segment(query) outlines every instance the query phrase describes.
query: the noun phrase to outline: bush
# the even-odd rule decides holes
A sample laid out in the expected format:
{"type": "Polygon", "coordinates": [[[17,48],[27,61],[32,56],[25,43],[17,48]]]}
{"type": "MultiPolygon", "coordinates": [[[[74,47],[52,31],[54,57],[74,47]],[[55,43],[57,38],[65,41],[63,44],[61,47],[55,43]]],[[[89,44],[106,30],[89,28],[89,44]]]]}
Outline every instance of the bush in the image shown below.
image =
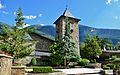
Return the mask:
{"type": "Polygon", "coordinates": [[[34,56],[31,60],[30,64],[28,65],[30,66],[37,65],[37,61],[35,57],[34,56]]]}
{"type": "Polygon", "coordinates": [[[96,59],[91,59],[90,62],[92,63],[96,63],[96,59]]]}
{"type": "Polygon", "coordinates": [[[110,67],[110,69],[114,69],[115,67],[115,65],[113,64],[107,64],[107,67],[110,67]]]}
{"type": "Polygon", "coordinates": [[[11,65],[13,66],[20,66],[22,65],[18,63],[14,63],[14,64],[11,65]]]}
{"type": "Polygon", "coordinates": [[[36,73],[48,73],[52,72],[52,67],[47,66],[49,67],[43,66],[33,66],[33,72],[36,73]]]}
{"type": "Polygon", "coordinates": [[[76,55],[74,55],[74,56],[70,58],[70,62],[78,62],[80,58],[80,56],[76,55]]]}
{"type": "Polygon", "coordinates": [[[69,65],[69,68],[75,68],[75,65],[69,65]]]}
{"type": "Polygon", "coordinates": [[[81,59],[78,61],[78,65],[83,66],[87,65],[90,61],[87,59],[81,59]]]}
{"type": "Polygon", "coordinates": [[[110,69],[110,67],[104,66],[103,69],[108,70],[110,69]]]}
{"type": "Polygon", "coordinates": [[[115,60],[117,57],[118,56],[113,56],[109,59],[111,60],[115,60]]]}

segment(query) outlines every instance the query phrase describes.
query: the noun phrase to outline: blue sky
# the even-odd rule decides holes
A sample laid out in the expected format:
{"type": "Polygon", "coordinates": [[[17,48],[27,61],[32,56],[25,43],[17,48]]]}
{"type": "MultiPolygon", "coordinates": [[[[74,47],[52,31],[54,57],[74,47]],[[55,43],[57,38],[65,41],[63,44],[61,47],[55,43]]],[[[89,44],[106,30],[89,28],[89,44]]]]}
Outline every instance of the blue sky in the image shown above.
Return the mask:
{"type": "Polygon", "coordinates": [[[35,24],[53,25],[53,23],[64,11],[66,7],[67,4],[68,6],[68,8],[72,15],[80,19],[81,19],[81,23],[80,21],[79,24],[85,25],[98,28],[103,28],[116,29],[120,29],[120,0],[0,0],[0,22],[4,22],[10,25],[13,25],[15,23],[14,18],[15,20],[15,16],[14,14],[16,10],[20,7],[22,8],[24,15],[26,18],[25,22],[32,25],[35,24]]]}

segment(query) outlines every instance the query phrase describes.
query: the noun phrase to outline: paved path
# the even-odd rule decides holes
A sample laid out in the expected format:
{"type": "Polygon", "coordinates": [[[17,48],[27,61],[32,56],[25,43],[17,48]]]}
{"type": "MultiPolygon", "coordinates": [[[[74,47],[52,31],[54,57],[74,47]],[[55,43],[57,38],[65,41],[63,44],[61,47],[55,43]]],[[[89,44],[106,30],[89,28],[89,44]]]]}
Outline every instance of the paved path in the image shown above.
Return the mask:
{"type": "Polygon", "coordinates": [[[100,71],[104,69],[98,68],[93,69],[91,68],[72,68],[70,69],[57,69],[67,74],[74,74],[72,75],[77,74],[75,75],[79,74],[92,75],[101,75],[99,74],[94,74],[97,73],[102,72],[100,71]]]}

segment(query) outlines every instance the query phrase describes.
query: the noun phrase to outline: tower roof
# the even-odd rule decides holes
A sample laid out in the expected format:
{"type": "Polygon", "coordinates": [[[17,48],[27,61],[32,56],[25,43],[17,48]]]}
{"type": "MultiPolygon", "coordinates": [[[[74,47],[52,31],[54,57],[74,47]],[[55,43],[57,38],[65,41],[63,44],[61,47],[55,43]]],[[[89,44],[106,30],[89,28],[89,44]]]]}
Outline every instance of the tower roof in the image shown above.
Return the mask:
{"type": "Polygon", "coordinates": [[[66,8],[62,15],[53,23],[56,24],[58,20],[59,22],[60,18],[65,17],[71,18],[76,20],[79,21],[81,20],[76,18],[70,13],[70,11],[66,8]]]}
{"type": "Polygon", "coordinates": [[[72,17],[74,17],[67,8],[66,8],[63,14],[63,16],[72,17]]]}

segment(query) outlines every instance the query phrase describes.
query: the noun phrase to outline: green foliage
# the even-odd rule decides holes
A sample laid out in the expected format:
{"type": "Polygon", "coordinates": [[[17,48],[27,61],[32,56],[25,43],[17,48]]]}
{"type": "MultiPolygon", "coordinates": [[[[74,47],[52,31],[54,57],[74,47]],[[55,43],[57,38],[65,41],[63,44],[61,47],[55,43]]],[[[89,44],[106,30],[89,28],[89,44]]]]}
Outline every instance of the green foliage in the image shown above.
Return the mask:
{"type": "Polygon", "coordinates": [[[101,46],[101,48],[103,51],[105,47],[106,50],[112,50],[113,48],[112,49],[112,45],[110,41],[111,40],[102,39],[97,36],[96,35],[97,43],[98,41],[100,48],[101,46]]]}
{"type": "Polygon", "coordinates": [[[85,58],[96,57],[100,55],[101,53],[102,55],[102,51],[101,48],[99,44],[99,42],[96,36],[91,37],[90,35],[87,35],[87,37],[85,41],[85,43],[81,48],[81,57],[85,58]]]}
{"type": "Polygon", "coordinates": [[[66,67],[67,63],[69,63],[70,59],[72,58],[77,54],[74,49],[75,49],[75,44],[72,40],[71,31],[70,32],[70,27],[68,19],[68,17],[66,17],[65,22],[66,22],[65,25],[66,23],[65,29],[65,33],[63,37],[61,45],[62,45],[62,50],[63,52],[62,53],[64,57],[64,64],[66,67]],[[67,62],[67,61],[68,61],[69,62],[67,62]]]}
{"type": "Polygon", "coordinates": [[[115,46],[115,50],[120,50],[120,42],[118,42],[115,46]]]}
{"type": "Polygon", "coordinates": [[[91,59],[90,62],[92,63],[96,63],[96,59],[91,59]]]}
{"type": "Polygon", "coordinates": [[[111,70],[109,69],[111,68],[105,65],[103,65],[103,69],[107,70],[111,70]]]}
{"type": "Polygon", "coordinates": [[[22,58],[30,54],[34,49],[32,46],[36,43],[32,41],[30,42],[29,40],[29,43],[27,38],[29,37],[25,36],[34,29],[29,29],[28,27],[24,28],[22,27],[25,25],[26,25],[24,21],[22,10],[21,11],[20,7],[16,13],[16,20],[15,18],[16,23],[15,26],[11,27],[10,27],[6,25],[3,26],[2,29],[4,33],[0,36],[0,41],[1,39],[0,44],[0,50],[1,50],[10,54],[14,55],[14,57],[15,59],[22,58]]]}
{"type": "Polygon", "coordinates": [[[118,56],[113,56],[109,59],[111,60],[115,60],[117,57],[118,56]]]}
{"type": "Polygon", "coordinates": [[[115,65],[113,64],[107,64],[106,66],[111,68],[109,69],[114,69],[115,67],[115,65]]]}
{"type": "Polygon", "coordinates": [[[43,61],[37,60],[37,65],[43,66],[47,66],[51,63],[48,61],[43,61]]]}
{"type": "Polygon", "coordinates": [[[80,58],[78,55],[74,55],[70,58],[70,62],[78,62],[80,58]]]}
{"type": "Polygon", "coordinates": [[[82,58],[78,61],[78,65],[83,66],[87,65],[90,61],[88,59],[84,59],[84,57],[82,60],[82,58]]]}
{"type": "Polygon", "coordinates": [[[30,65],[32,66],[37,65],[37,61],[35,57],[34,56],[31,60],[30,65]]]}
{"type": "Polygon", "coordinates": [[[106,50],[113,50],[113,48],[112,44],[106,44],[106,50]]]}
{"type": "Polygon", "coordinates": [[[60,65],[63,61],[63,57],[61,53],[62,50],[59,42],[57,41],[55,42],[54,43],[54,44],[49,47],[49,50],[51,54],[50,57],[50,61],[51,61],[53,65],[60,65]]]}
{"type": "Polygon", "coordinates": [[[13,64],[11,65],[13,66],[21,66],[21,64],[17,63],[13,64]]]}
{"type": "Polygon", "coordinates": [[[69,65],[69,68],[75,68],[75,67],[74,63],[73,65],[69,65]]]}
{"type": "Polygon", "coordinates": [[[49,67],[43,66],[33,66],[33,72],[36,73],[51,73],[52,71],[52,67],[47,66],[49,67]]]}

